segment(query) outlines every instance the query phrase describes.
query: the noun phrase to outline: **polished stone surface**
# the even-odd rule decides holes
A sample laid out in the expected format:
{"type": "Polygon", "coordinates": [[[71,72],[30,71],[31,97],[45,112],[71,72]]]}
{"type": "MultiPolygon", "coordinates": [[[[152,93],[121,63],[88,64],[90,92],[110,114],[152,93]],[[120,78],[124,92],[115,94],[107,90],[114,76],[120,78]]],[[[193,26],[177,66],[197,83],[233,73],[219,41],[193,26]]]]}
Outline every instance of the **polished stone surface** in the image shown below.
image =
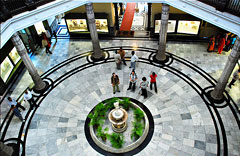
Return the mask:
{"type": "MultiPolygon", "coordinates": [[[[115,96],[126,96],[134,98],[145,104],[151,112],[154,117],[155,128],[153,137],[147,147],[136,155],[148,155],[150,152],[152,156],[167,155],[180,155],[184,156],[191,155],[217,155],[217,132],[220,136],[220,146],[222,151],[223,147],[223,137],[227,139],[228,154],[236,156],[240,154],[240,132],[234,115],[229,107],[219,108],[214,108],[205,104],[197,92],[184,80],[170,71],[142,62],[137,63],[136,72],[139,78],[136,86],[139,87],[140,79],[144,76],[148,77],[151,71],[155,71],[158,75],[157,80],[158,94],[148,88],[148,93],[149,97],[145,99],[138,94],[139,88],[134,92],[127,91],[130,68],[123,66],[122,70],[117,70],[115,63],[111,62],[103,64],[98,64],[80,71],[69,77],[64,77],[75,68],[81,65],[88,63],[85,56],[84,58],[73,61],[54,71],[47,76],[54,81],[54,89],[46,95],[34,114],[31,122],[28,116],[21,139],[26,135],[26,156],[32,156],[39,155],[50,156],[87,155],[91,156],[100,155],[90,146],[85,137],[84,130],[84,123],[87,115],[92,108],[99,102],[105,99],[115,96]],[[120,93],[113,94],[110,80],[112,72],[116,72],[120,79],[120,93]],[[225,135],[220,128],[220,121],[224,127],[225,135]],[[27,124],[30,125],[27,134],[25,134],[27,124]],[[215,126],[213,117],[218,122],[215,126]]],[[[167,51],[188,60],[205,71],[217,80],[222,72],[229,53],[224,53],[221,55],[206,52],[207,43],[176,43],[168,42],[167,51]]],[[[47,54],[43,50],[39,50],[38,55],[32,57],[33,62],[41,75],[52,67],[69,58],[74,56],[91,50],[91,41],[67,40],[60,40],[52,47],[53,55],[47,54]]],[[[157,49],[157,42],[151,41],[119,40],[106,40],[100,42],[102,48],[106,47],[127,46],[152,48],[157,49]]],[[[184,73],[188,76],[203,88],[211,86],[211,83],[204,78],[201,74],[177,61],[173,61],[170,67],[184,73]]],[[[17,98],[31,82],[30,77],[26,71],[15,85],[10,96],[17,98]]],[[[14,117],[6,133],[5,139],[16,137],[22,124],[16,117],[14,117]]],[[[236,104],[240,105],[240,86],[238,81],[234,87],[230,90],[226,89],[234,100],[236,104]]],[[[2,110],[1,122],[9,108],[4,100],[1,106],[2,110]]],[[[139,57],[148,59],[149,53],[142,51],[135,51],[139,57]]],[[[130,57],[131,50],[126,50],[126,56],[130,57]]],[[[23,101],[23,105],[29,108],[29,104],[23,101]]],[[[111,58],[113,55],[113,51],[109,51],[111,58]]],[[[21,112],[25,116],[27,111],[21,112]]],[[[221,150],[219,155],[224,155],[221,150]]],[[[30,111],[30,116],[34,112],[30,111]]],[[[239,112],[237,115],[239,120],[239,112]]]]}

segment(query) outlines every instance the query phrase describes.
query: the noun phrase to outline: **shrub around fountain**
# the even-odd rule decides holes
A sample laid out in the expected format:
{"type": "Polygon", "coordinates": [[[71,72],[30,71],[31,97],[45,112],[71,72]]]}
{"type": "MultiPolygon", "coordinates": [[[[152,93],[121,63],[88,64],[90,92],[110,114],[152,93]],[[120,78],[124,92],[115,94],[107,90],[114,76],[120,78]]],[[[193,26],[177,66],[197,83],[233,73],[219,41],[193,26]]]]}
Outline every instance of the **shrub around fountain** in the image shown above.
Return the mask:
{"type": "Polygon", "coordinates": [[[122,148],[125,142],[124,139],[124,132],[122,133],[117,133],[113,132],[110,134],[108,133],[109,129],[108,127],[104,128],[103,126],[106,120],[107,121],[109,122],[107,117],[110,111],[114,109],[114,103],[119,101],[119,105],[129,113],[133,115],[132,120],[129,120],[129,125],[131,121],[131,124],[133,124],[128,126],[128,127],[130,131],[131,135],[128,140],[128,143],[130,143],[129,140],[137,141],[143,134],[145,127],[145,119],[144,112],[134,104],[131,102],[129,98],[112,98],[107,100],[106,100],[98,104],[93,111],[88,116],[91,120],[89,124],[90,128],[92,125],[96,137],[102,140],[104,144],[111,144],[113,148],[119,149],[122,148]],[[108,143],[107,142],[109,139],[108,143]]]}

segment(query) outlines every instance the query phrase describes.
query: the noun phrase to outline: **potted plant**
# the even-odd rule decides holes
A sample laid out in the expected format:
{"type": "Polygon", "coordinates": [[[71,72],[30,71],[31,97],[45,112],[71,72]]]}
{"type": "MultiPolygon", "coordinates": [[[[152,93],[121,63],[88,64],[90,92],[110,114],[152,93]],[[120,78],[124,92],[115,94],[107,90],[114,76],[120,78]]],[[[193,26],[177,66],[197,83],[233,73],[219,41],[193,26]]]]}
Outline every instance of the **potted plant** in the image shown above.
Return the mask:
{"type": "Polygon", "coordinates": [[[96,137],[102,137],[100,138],[104,141],[106,141],[107,137],[107,133],[106,133],[108,130],[107,126],[102,132],[102,126],[98,126],[96,135],[98,136],[96,137]]]}
{"type": "Polygon", "coordinates": [[[137,109],[134,109],[134,116],[135,120],[139,122],[143,119],[144,115],[143,111],[139,108],[135,108],[137,109]]]}
{"type": "Polygon", "coordinates": [[[131,102],[129,98],[124,98],[121,100],[119,100],[119,102],[123,107],[126,111],[128,111],[130,106],[131,102]]]}
{"type": "Polygon", "coordinates": [[[134,128],[132,129],[131,138],[131,139],[135,139],[136,140],[140,137],[142,136],[144,128],[144,125],[140,122],[132,122],[134,128]]]}

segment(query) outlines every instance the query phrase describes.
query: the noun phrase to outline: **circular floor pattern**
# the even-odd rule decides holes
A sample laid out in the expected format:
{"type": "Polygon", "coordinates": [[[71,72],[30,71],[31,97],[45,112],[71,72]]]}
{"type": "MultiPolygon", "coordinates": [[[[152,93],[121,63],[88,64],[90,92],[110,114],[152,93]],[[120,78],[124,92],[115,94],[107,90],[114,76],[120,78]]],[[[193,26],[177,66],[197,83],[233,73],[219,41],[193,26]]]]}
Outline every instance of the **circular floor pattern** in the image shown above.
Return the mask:
{"type": "MultiPolygon", "coordinates": [[[[130,102],[131,101],[136,104],[146,113],[148,120],[149,124],[149,128],[148,133],[144,141],[137,147],[135,149],[128,152],[122,153],[112,153],[105,150],[104,150],[95,143],[92,138],[90,134],[89,125],[91,119],[87,117],[85,121],[84,129],[86,137],[89,143],[92,147],[93,148],[100,153],[104,155],[111,156],[115,156],[130,155],[134,155],[138,153],[146,147],[150,141],[153,135],[154,129],[154,124],[153,117],[151,113],[147,107],[144,104],[137,100],[132,98],[130,98],[130,102]]],[[[93,112],[94,108],[89,112],[93,112]]],[[[119,99],[124,98],[122,97],[118,97],[119,99]]],[[[107,98],[106,100],[108,100],[107,98]]]]}
{"type": "MultiPolygon", "coordinates": [[[[140,152],[135,155],[144,156],[150,153],[154,156],[165,155],[229,155],[239,155],[239,144],[240,140],[239,135],[239,114],[235,103],[229,95],[230,104],[223,108],[218,108],[214,105],[210,105],[206,102],[204,89],[215,84],[216,80],[200,68],[189,61],[172,54],[166,53],[171,56],[171,63],[165,66],[159,66],[148,59],[157,51],[154,49],[141,47],[136,50],[139,60],[136,69],[139,78],[149,75],[150,71],[155,71],[158,76],[158,93],[148,90],[148,98],[144,99],[136,92],[134,93],[127,91],[130,68],[123,66],[122,70],[117,70],[114,62],[113,55],[114,51],[120,47],[112,47],[101,49],[108,52],[110,57],[104,61],[99,63],[93,64],[86,59],[88,53],[80,54],[66,60],[52,68],[41,76],[52,80],[52,87],[43,95],[36,98],[36,103],[41,106],[29,111],[25,117],[27,121],[21,124],[17,140],[21,139],[23,143],[22,155],[61,155],[65,156],[70,155],[100,155],[89,144],[84,133],[84,125],[87,114],[93,109],[96,104],[105,99],[117,96],[129,97],[137,100],[144,104],[151,112],[155,123],[153,137],[147,146],[140,152]],[[121,82],[120,87],[121,93],[115,96],[112,92],[112,88],[110,80],[112,72],[116,72],[119,76],[121,82]]],[[[2,141],[15,138],[4,138],[8,132],[8,126],[5,126],[2,135],[2,141]]],[[[124,50],[133,50],[133,47],[123,47],[124,50]]],[[[130,56],[126,56],[128,65],[130,56]]],[[[139,81],[137,86],[139,88],[139,81]]]]}

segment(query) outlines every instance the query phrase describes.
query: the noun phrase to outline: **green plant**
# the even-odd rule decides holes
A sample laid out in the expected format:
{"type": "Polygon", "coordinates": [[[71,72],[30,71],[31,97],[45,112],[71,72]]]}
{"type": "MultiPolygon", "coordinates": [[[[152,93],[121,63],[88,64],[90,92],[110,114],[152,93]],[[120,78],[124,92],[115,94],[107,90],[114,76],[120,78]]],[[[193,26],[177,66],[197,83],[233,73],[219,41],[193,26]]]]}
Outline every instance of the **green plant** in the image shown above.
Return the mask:
{"type": "Polygon", "coordinates": [[[117,101],[120,99],[116,97],[109,99],[104,102],[107,104],[112,104],[112,105],[117,101]]]}
{"type": "Polygon", "coordinates": [[[91,120],[89,124],[89,127],[91,125],[97,127],[100,125],[102,125],[104,122],[102,118],[99,118],[98,113],[98,112],[93,113],[95,114],[91,113],[87,116],[91,119],[91,120]]]}
{"type": "Polygon", "coordinates": [[[118,149],[122,147],[124,143],[124,138],[123,134],[119,133],[112,133],[111,135],[107,135],[107,136],[110,141],[112,145],[112,147],[117,148],[118,148],[118,149]]]}
{"type": "Polygon", "coordinates": [[[133,128],[131,132],[132,132],[131,135],[131,139],[135,139],[136,141],[140,136],[141,138],[144,129],[144,125],[140,122],[132,122],[134,128],[133,128]]]}
{"type": "Polygon", "coordinates": [[[104,104],[103,103],[99,103],[95,108],[94,112],[96,113],[97,112],[99,116],[105,116],[105,115],[107,111],[107,110],[104,104]]]}
{"type": "Polygon", "coordinates": [[[107,137],[107,133],[106,133],[108,130],[107,126],[104,130],[102,130],[102,126],[98,126],[96,135],[98,136],[96,137],[102,137],[100,138],[104,141],[106,141],[107,137]]]}
{"type": "Polygon", "coordinates": [[[129,98],[123,98],[123,99],[118,102],[123,106],[123,107],[125,110],[129,110],[129,109],[131,102],[129,98]]]}
{"type": "Polygon", "coordinates": [[[134,109],[134,117],[136,121],[140,122],[144,116],[144,112],[139,108],[135,108],[137,109],[134,109]]]}

